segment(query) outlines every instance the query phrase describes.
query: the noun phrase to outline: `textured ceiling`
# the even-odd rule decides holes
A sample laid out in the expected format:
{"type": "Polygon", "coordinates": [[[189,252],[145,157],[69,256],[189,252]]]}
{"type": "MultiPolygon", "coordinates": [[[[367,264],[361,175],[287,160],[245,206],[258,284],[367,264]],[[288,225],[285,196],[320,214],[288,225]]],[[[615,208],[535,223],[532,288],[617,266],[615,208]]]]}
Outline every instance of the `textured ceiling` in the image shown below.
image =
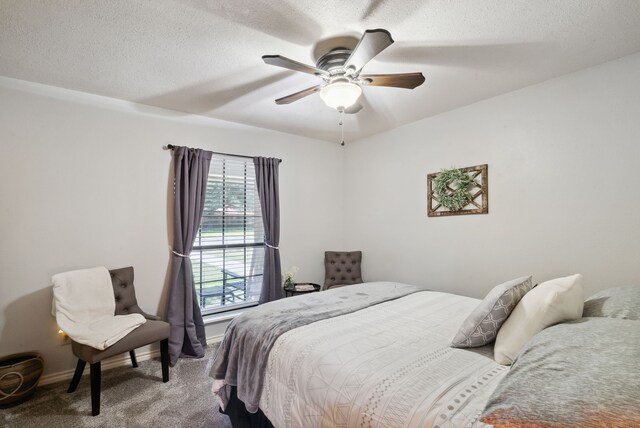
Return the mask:
{"type": "Polygon", "coordinates": [[[365,67],[366,74],[422,71],[427,82],[415,90],[374,87],[364,87],[365,108],[345,121],[346,140],[354,140],[580,69],[640,51],[640,0],[455,0],[296,1],[290,0],[99,0],[0,0],[0,75],[62,87],[336,142],[339,138],[338,114],[324,105],[316,94],[289,105],[277,106],[273,100],[320,82],[313,76],[265,65],[260,58],[264,54],[279,54],[310,64],[340,36],[359,36],[365,29],[386,28],[397,41],[365,67]]]}

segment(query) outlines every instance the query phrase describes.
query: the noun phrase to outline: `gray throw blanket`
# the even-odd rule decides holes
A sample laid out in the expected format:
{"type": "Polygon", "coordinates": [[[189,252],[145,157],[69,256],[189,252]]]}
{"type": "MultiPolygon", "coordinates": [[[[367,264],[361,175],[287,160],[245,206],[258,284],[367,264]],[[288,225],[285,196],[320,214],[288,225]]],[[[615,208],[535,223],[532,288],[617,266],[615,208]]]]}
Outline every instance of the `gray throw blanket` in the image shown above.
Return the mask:
{"type": "Polygon", "coordinates": [[[383,302],[396,299],[424,289],[415,286],[390,282],[375,282],[355,285],[283,299],[258,306],[247,311],[233,320],[226,329],[223,341],[213,358],[209,375],[219,381],[217,386],[225,385],[217,392],[224,410],[229,400],[230,386],[237,386],[237,397],[245,403],[248,412],[257,412],[262,391],[269,352],[279,336],[290,330],[317,321],[353,312],[383,302]]]}

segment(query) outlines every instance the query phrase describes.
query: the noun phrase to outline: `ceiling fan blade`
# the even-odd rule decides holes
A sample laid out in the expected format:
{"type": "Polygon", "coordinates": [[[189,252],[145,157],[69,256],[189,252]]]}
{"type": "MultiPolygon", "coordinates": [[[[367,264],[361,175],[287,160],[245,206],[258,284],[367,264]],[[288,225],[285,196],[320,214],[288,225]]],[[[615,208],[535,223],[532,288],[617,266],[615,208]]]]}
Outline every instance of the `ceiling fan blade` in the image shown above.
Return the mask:
{"type": "Polygon", "coordinates": [[[389,31],[382,29],[377,29],[373,30],[366,30],[348,59],[344,65],[345,70],[351,69],[356,74],[372,59],[394,42],[389,31]]]}
{"type": "Polygon", "coordinates": [[[289,95],[275,100],[276,104],[280,105],[285,104],[289,104],[300,99],[319,91],[324,85],[317,85],[312,87],[311,87],[295,93],[289,95]]]}
{"type": "Polygon", "coordinates": [[[262,58],[266,64],[277,66],[296,71],[312,74],[318,76],[325,77],[329,77],[329,73],[324,70],[304,64],[282,56],[280,55],[263,55],[262,58]]]}
{"type": "Polygon", "coordinates": [[[348,108],[345,109],[344,113],[347,114],[355,114],[362,110],[364,106],[363,105],[362,103],[358,102],[348,108]]]}
{"type": "MultiPolygon", "coordinates": [[[[356,103],[350,107],[345,110],[345,114],[356,114],[365,109],[365,114],[370,113],[374,110],[369,101],[364,91],[356,103]]],[[[359,117],[363,115],[359,115],[359,117]]]]}
{"type": "Polygon", "coordinates": [[[413,89],[421,85],[426,79],[420,71],[415,73],[389,74],[380,74],[362,75],[358,78],[370,86],[381,86],[413,89]]]}

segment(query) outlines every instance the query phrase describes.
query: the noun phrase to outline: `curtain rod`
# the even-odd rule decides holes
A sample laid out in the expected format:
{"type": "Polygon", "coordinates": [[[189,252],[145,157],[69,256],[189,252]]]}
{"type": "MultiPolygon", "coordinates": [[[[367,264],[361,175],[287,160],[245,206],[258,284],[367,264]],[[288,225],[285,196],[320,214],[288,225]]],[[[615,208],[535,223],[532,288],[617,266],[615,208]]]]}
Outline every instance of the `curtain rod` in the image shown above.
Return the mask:
{"type": "MultiPolygon", "coordinates": [[[[225,156],[237,157],[249,159],[253,159],[253,157],[252,156],[240,155],[228,153],[218,152],[212,151],[213,155],[214,154],[225,156]]],[[[166,146],[166,149],[171,150],[178,147],[170,144],[166,146]]],[[[279,159],[280,163],[281,162],[283,160],[279,159]]]]}

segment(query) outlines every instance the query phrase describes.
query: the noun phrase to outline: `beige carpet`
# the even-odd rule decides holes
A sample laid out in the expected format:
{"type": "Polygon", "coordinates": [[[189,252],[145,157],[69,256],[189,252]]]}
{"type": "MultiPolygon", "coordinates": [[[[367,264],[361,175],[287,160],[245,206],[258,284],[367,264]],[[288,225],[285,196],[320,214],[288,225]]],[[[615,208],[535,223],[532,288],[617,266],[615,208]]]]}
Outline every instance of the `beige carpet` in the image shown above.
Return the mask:
{"type": "Polygon", "coordinates": [[[70,394],[66,393],[68,381],[39,387],[31,400],[20,405],[9,409],[0,409],[0,426],[9,428],[54,427],[158,427],[227,428],[231,427],[228,417],[220,413],[210,390],[212,381],[205,372],[207,363],[215,348],[209,347],[205,357],[201,359],[181,359],[176,366],[170,369],[170,380],[166,384],[161,381],[161,367],[158,359],[141,362],[138,368],[122,367],[104,371],[102,377],[101,414],[95,417],[91,417],[90,389],[88,373],[88,366],[77,390],[70,394]]]}

